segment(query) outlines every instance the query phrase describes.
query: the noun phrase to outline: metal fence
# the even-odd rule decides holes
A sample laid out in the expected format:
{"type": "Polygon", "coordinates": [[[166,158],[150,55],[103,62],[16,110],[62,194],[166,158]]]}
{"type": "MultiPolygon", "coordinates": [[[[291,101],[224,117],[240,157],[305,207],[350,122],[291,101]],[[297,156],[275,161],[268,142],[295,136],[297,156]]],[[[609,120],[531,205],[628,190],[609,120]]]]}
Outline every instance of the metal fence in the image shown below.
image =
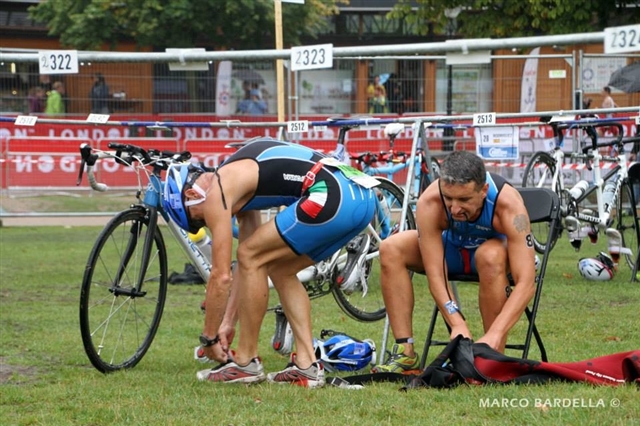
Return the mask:
{"type": "MultiPolygon", "coordinates": [[[[604,41],[602,33],[495,40],[457,40],[443,43],[335,48],[333,66],[328,69],[291,72],[285,67],[285,87],[277,87],[276,60],[288,58],[289,50],[232,52],[129,53],[121,52],[78,52],[79,74],[56,75],[38,74],[37,54],[0,49],[0,67],[10,68],[0,80],[0,111],[5,117],[31,113],[42,118],[77,119],[54,123],[43,120],[28,129],[0,121],[0,184],[6,197],[12,191],[53,188],[71,190],[77,173],[77,148],[80,139],[100,148],[107,141],[125,139],[192,150],[213,166],[229,153],[226,143],[261,135],[276,135],[274,127],[206,126],[211,122],[229,121],[258,122],[277,121],[278,96],[284,96],[287,119],[325,120],[329,117],[369,114],[379,117],[403,117],[444,116],[493,111],[508,115],[512,126],[540,111],[553,114],[581,108],[583,99],[592,98],[594,107],[599,105],[602,89],[614,71],[628,64],[640,55],[606,55],[590,52],[604,41]],[[35,110],[46,108],[46,95],[57,80],[64,84],[65,113],[51,116],[35,110]],[[268,106],[264,115],[243,114],[238,107],[250,94],[256,94],[268,106]],[[202,126],[174,126],[169,133],[135,124],[135,122],[203,122],[202,126]],[[123,125],[100,126],[82,122],[89,112],[107,113],[123,125]],[[371,107],[377,76],[386,99],[382,108],[371,107]],[[98,103],[91,95],[100,74],[109,89],[98,103]],[[200,63],[201,71],[171,71],[169,63],[186,64],[200,63]],[[37,99],[36,88],[44,89],[37,99]],[[535,75],[529,72],[535,62],[535,75]]],[[[553,135],[548,127],[521,129],[520,159],[491,165],[515,182],[527,154],[544,146],[553,135]]],[[[431,129],[427,135],[430,148],[436,151],[454,148],[475,149],[473,129],[459,129],[445,135],[442,129],[431,129]]],[[[388,143],[379,126],[350,133],[348,141],[350,151],[385,149],[388,143]]],[[[299,141],[322,150],[333,150],[337,133],[330,128],[312,130],[299,141]]],[[[640,94],[614,91],[613,96],[619,106],[634,107],[640,106],[640,94]]],[[[117,174],[111,176],[120,187],[127,188],[131,184],[117,174]]],[[[407,132],[397,140],[401,146],[410,144],[411,134],[407,132]]],[[[635,132],[632,122],[626,122],[625,132],[635,132]]]]}

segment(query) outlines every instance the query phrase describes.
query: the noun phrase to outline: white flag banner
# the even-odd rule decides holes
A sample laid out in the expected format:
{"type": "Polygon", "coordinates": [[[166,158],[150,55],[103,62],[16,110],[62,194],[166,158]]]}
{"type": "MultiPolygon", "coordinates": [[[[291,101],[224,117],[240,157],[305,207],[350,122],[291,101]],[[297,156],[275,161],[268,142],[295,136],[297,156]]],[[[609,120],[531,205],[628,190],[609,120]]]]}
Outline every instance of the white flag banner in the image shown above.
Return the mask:
{"type": "Polygon", "coordinates": [[[218,67],[216,83],[216,106],[215,111],[217,116],[228,116],[232,114],[233,110],[231,106],[231,89],[232,67],[232,61],[221,61],[218,67]]]}
{"type": "MultiPolygon", "coordinates": [[[[536,95],[537,85],[538,63],[538,57],[529,57],[525,62],[522,78],[521,87],[521,103],[520,112],[536,112],[536,95]]],[[[538,56],[541,48],[537,47],[530,52],[530,56],[538,56]]]]}

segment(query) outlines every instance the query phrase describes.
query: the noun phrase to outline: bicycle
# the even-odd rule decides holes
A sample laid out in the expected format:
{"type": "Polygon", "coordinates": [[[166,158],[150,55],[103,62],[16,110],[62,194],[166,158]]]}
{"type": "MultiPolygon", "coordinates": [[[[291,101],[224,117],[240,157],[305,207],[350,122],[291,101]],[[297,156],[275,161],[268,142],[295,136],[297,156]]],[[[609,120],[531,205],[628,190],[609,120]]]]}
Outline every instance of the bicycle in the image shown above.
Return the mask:
{"type": "MultiPolygon", "coordinates": [[[[188,152],[176,153],[143,148],[127,144],[111,143],[107,146],[113,151],[95,150],[85,144],[80,147],[81,165],[78,180],[80,185],[85,164],[90,186],[95,190],[106,191],[107,186],[97,181],[93,170],[99,160],[112,159],[120,164],[133,167],[137,177],[138,187],[136,194],[137,203],[113,217],[99,234],[87,261],[81,287],[79,310],[80,327],[84,349],[93,366],[104,373],[131,368],[139,363],[151,345],[160,324],[166,299],[168,275],[167,249],[159,221],[161,216],[183,250],[206,282],[210,271],[210,259],[206,259],[185,231],[172,222],[162,207],[163,182],[160,174],[172,163],[188,161],[192,155],[188,152]]],[[[371,224],[368,229],[373,238],[366,260],[359,275],[363,278],[354,291],[346,295],[335,282],[335,278],[346,263],[347,255],[344,249],[333,254],[330,258],[303,270],[298,275],[311,297],[332,293],[338,304],[350,316],[363,321],[371,321],[383,318],[386,313],[380,290],[366,284],[379,273],[377,246],[380,240],[378,224],[371,224]]],[[[393,223],[399,221],[403,197],[403,191],[392,182],[380,178],[380,186],[393,223]]],[[[415,228],[415,221],[410,210],[406,216],[407,226],[415,228]]]]}
{"type": "MultiPolygon", "coordinates": [[[[628,168],[624,145],[636,141],[640,137],[623,138],[623,127],[619,122],[586,120],[552,123],[555,139],[555,146],[551,153],[541,151],[534,154],[525,169],[522,187],[547,187],[557,193],[561,201],[561,212],[565,220],[564,226],[572,235],[574,248],[579,249],[581,240],[587,233],[595,242],[599,231],[605,231],[609,236],[618,237],[611,229],[619,232],[621,240],[618,254],[624,254],[629,266],[633,268],[634,261],[632,251],[637,249],[640,233],[638,226],[637,203],[631,182],[628,177],[628,168]],[[565,155],[563,151],[564,134],[567,129],[580,129],[585,131],[590,142],[580,152],[571,154],[570,159],[584,161],[588,170],[593,170],[593,183],[584,182],[569,190],[565,186],[562,171],[565,155]],[[616,127],[617,135],[612,141],[598,142],[597,127],[616,127]],[[591,209],[583,207],[587,200],[595,191],[597,212],[592,213],[591,209]],[[601,166],[603,162],[610,162],[615,165],[602,177],[601,166]],[[614,155],[601,155],[599,148],[614,147],[614,155]],[[582,230],[580,221],[588,224],[586,232],[582,230]]],[[[548,229],[532,227],[535,249],[542,254],[548,242],[542,239],[548,229]]],[[[555,244],[556,240],[549,243],[555,244]]]]}

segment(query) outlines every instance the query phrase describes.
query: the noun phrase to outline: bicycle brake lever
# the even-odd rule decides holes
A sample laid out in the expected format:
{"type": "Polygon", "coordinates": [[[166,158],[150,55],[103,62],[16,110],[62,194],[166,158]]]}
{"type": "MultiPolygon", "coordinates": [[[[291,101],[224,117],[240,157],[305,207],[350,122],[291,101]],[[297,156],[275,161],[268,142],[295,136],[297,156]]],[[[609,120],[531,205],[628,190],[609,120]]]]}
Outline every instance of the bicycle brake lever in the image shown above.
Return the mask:
{"type": "Polygon", "coordinates": [[[92,159],[91,152],[91,148],[88,144],[84,143],[80,146],[81,161],[79,169],[79,173],[76,185],[78,186],[81,184],[83,172],[84,170],[85,164],[88,164],[92,166],[95,164],[95,159],[92,159]],[[93,162],[90,164],[88,163],[91,161],[93,162]]]}

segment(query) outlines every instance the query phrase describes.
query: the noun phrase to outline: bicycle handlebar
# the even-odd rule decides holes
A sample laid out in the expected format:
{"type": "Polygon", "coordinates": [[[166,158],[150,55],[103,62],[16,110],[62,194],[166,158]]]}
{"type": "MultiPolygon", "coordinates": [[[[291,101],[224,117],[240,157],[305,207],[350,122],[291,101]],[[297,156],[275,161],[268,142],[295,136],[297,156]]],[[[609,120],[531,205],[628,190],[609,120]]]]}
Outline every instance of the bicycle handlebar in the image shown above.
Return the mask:
{"type": "Polygon", "coordinates": [[[170,163],[179,162],[183,162],[191,158],[191,153],[188,151],[179,152],[165,151],[154,149],[145,150],[144,148],[134,145],[110,142],[107,147],[115,150],[115,153],[102,151],[94,152],[90,145],[85,143],[81,144],[80,149],[81,160],[78,177],[76,185],[79,186],[82,180],[82,175],[86,164],[88,181],[92,189],[101,192],[108,190],[108,185],[98,182],[95,178],[93,168],[98,160],[102,158],[114,158],[117,163],[124,165],[129,166],[138,161],[144,166],[151,165],[159,170],[166,170],[170,163]]]}

